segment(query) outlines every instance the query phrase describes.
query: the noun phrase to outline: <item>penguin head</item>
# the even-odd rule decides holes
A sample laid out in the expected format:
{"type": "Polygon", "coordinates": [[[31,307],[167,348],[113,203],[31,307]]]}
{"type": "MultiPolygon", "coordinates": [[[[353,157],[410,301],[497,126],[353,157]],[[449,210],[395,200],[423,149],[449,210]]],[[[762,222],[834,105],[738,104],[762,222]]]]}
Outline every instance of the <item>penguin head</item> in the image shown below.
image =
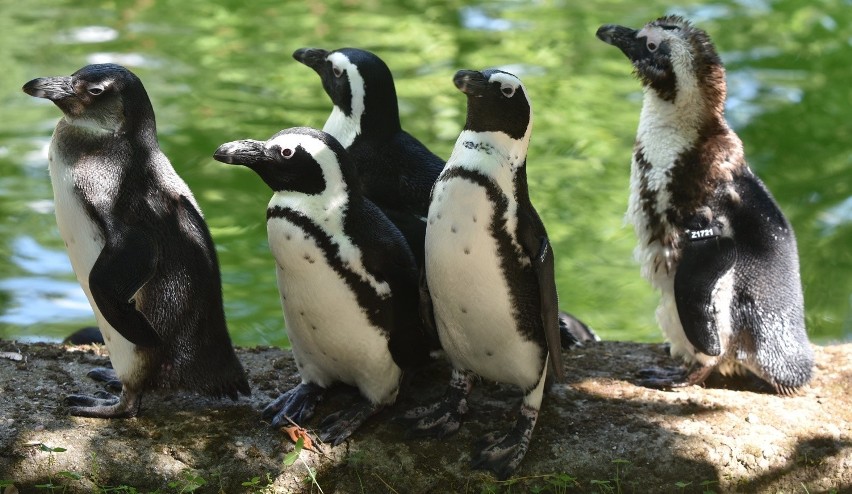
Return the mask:
{"type": "Polygon", "coordinates": [[[693,104],[696,96],[707,106],[720,112],[724,105],[725,93],[724,68],[712,42],[706,32],[693,26],[680,16],[665,16],[649,23],[639,30],[617,25],[603,25],[597,31],[596,36],[603,41],[619,48],[632,62],[635,74],[642,82],[646,91],[652,91],[658,98],[675,104],[679,97],[687,104],[693,104]]]}
{"type": "Polygon", "coordinates": [[[467,95],[467,119],[463,130],[477,132],[502,132],[514,140],[524,140],[529,138],[532,124],[532,107],[525,88],[519,78],[507,72],[493,69],[483,71],[461,70],[455,74],[453,81],[457,88],[467,95]]]}
{"type": "Polygon", "coordinates": [[[254,170],[275,193],[293,193],[306,196],[318,196],[332,191],[345,192],[353,190],[354,176],[354,169],[344,148],[335,138],[321,131],[305,127],[297,127],[280,131],[264,142],[255,140],[240,140],[223,144],[214,152],[214,159],[224,163],[242,165],[254,170]]]}
{"type": "Polygon", "coordinates": [[[359,122],[362,130],[373,129],[377,131],[396,131],[400,129],[397,98],[392,74],[384,61],[371,52],[354,48],[343,48],[332,51],[316,48],[300,48],[293,53],[294,59],[313,69],[320,76],[324,88],[336,108],[345,116],[359,122]]]}
{"type": "Polygon", "coordinates": [[[73,125],[95,128],[116,132],[133,132],[138,129],[156,134],[154,113],[148,96],[139,78],[123,66],[112,64],[92,64],[81,68],[70,76],[64,76],[40,78],[29,81],[22,88],[24,92],[32,96],[50,100],[63,111],[67,121],[73,125]]]}

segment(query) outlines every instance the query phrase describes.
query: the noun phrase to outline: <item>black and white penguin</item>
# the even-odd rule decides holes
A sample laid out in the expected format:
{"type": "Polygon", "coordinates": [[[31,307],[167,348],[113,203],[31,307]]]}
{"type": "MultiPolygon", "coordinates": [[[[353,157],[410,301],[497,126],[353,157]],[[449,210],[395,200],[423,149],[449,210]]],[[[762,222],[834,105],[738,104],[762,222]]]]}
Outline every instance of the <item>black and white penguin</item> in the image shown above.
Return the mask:
{"type": "MultiPolygon", "coordinates": [[[[91,304],[117,376],[124,386],[120,398],[94,398],[74,394],[67,398],[73,415],[96,417],[132,417],[139,412],[143,391],[161,388],[181,388],[216,396],[250,394],[246,375],[232,348],[224,317],[218,261],[212,239],[192,193],[158,147],[153,107],[139,78],[124,67],[111,64],[88,65],[68,77],[39,78],[24,84],[23,91],[32,96],[49,99],[65,113],[55,128],[49,151],[49,169],[53,188],[57,223],[78,279],[91,304]]],[[[112,374],[96,371],[95,375],[112,374]]]]}
{"type": "Polygon", "coordinates": [[[293,58],[318,72],[324,88],[334,106],[323,128],[346,148],[357,170],[365,195],[382,209],[407,238],[418,261],[423,261],[422,246],[425,227],[423,220],[427,214],[431,189],[445,162],[430,151],[418,140],[402,129],[393,77],[387,65],[375,54],[361,49],[345,48],[332,51],[314,48],[302,48],[294,52],[293,58]]]}
{"type": "Polygon", "coordinates": [[[542,400],[548,363],[557,379],[563,379],[557,297],[554,274],[554,256],[543,224],[529,198],[526,173],[526,157],[533,121],[530,100],[519,78],[500,70],[472,71],[462,70],[453,77],[456,87],[467,95],[467,121],[434,188],[427,221],[425,271],[437,332],[454,372],[450,388],[441,402],[406,413],[411,435],[441,437],[456,431],[467,408],[467,397],[476,376],[519,387],[525,395],[516,422],[506,434],[489,433],[473,456],[473,467],[491,470],[500,478],[508,478],[526,454],[542,400]]]}
{"type": "Polygon", "coordinates": [[[244,140],[222,144],[213,155],[219,161],[247,166],[259,175],[274,192],[267,210],[267,225],[270,247],[276,261],[278,282],[286,329],[302,383],[280,396],[262,412],[275,428],[292,420],[300,424],[311,417],[326,388],[337,382],[357,387],[365,399],[361,404],[328,416],[320,425],[322,439],[337,445],[351,435],[367,418],[396,399],[403,370],[429,361],[427,337],[418,315],[418,272],[412,253],[400,232],[374,204],[360,193],[355,168],[342,145],[330,135],[307,127],[282,130],[266,141],[244,140]]]}
{"type": "Polygon", "coordinates": [[[603,25],[596,33],[600,39],[619,48],[630,60],[645,92],[632,162],[628,215],[640,240],[636,252],[644,276],[663,294],[656,317],[671,346],[671,354],[697,368],[691,372],[649,372],[645,384],[663,388],[702,383],[715,368],[724,375],[749,370],[784,394],[806,385],[811,380],[814,357],[806,334],[797,249],[793,229],[766,188],[746,164],[740,139],[728,126],[724,117],[726,89],[724,68],[708,35],[679,16],[665,16],[637,30],[615,25],[603,25]]]}

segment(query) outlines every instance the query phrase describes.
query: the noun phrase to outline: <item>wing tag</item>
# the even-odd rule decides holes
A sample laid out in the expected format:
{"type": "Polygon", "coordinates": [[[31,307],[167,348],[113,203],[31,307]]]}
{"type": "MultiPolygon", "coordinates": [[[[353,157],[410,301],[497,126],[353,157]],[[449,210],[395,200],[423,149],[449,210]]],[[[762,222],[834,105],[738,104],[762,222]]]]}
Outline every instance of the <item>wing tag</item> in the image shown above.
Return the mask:
{"type": "Polygon", "coordinates": [[[687,236],[690,241],[694,241],[703,240],[720,236],[721,232],[720,228],[713,226],[712,227],[703,229],[691,230],[687,229],[685,232],[687,236]]]}

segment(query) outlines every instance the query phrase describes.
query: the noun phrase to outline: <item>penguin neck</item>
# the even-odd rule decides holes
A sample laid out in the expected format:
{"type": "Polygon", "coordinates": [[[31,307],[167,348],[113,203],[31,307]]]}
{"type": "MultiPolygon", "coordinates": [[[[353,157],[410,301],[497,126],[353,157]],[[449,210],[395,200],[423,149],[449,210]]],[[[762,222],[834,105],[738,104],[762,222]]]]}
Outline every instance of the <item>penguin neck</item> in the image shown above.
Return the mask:
{"type": "Polygon", "coordinates": [[[323,127],[322,130],[337,139],[344,148],[350,147],[357,136],[361,134],[362,130],[361,125],[361,113],[363,113],[363,104],[359,110],[354,104],[350,115],[346,115],[337,105],[334,106],[330,115],[323,127]]]}
{"type": "Polygon", "coordinates": [[[686,154],[698,154],[702,157],[700,161],[708,168],[715,165],[729,167],[725,162],[736,164],[742,161],[742,151],[740,141],[728,125],[723,115],[723,102],[708,101],[707,92],[696,89],[693,85],[678,88],[677,96],[674,101],[668,101],[659,97],[653,89],[646,87],[640,117],[636,141],[636,148],[641,150],[648,165],[660,173],[681,165],[686,154]]]}
{"type": "Polygon", "coordinates": [[[463,130],[458,138],[447,164],[445,170],[460,168],[472,171],[494,180],[503,192],[514,197],[516,182],[519,174],[525,176],[526,153],[529,140],[529,129],[522,139],[513,139],[503,132],[486,131],[486,132],[463,130]]]}
{"type": "Polygon", "coordinates": [[[293,191],[276,191],[268,205],[269,210],[276,208],[288,209],[297,212],[310,219],[330,235],[342,233],[346,214],[350,207],[357,202],[357,198],[350,197],[349,188],[342,182],[327,181],[328,186],[320,194],[309,194],[293,191]]]}
{"type": "Polygon", "coordinates": [[[115,135],[120,135],[124,133],[122,122],[113,120],[94,119],[85,117],[76,117],[65,115],[61,121],[67,127],[85,136],[86,135],[96,138],[109,137],[115,135]]]}

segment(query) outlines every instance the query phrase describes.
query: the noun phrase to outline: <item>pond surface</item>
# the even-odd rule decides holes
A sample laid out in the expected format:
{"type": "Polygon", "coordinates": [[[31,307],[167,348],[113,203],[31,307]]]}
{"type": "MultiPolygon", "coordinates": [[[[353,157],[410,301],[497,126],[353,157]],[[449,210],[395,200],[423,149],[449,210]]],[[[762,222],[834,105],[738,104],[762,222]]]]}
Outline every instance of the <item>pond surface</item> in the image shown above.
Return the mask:
{"type": "Polygon", "coordinates": [[[750,164],[772,191],[797,232],[810,336],[818,343],[852,339],[852,27],[852,1],[739,0],[710,3],[626,2],[506,1],[471,4],[453,1],[411,0],[258,1],[138,0],[134,2],[32,0],[4,3],[0,24],[0,171],[0,337],[56,340],[94,319],[74,276],[55,223],[45,150],[60,111],[47,101],[27,97],[19,88],[33,77],[70,74],[87,63],[116,62],[127,66],[142,78],[156,110],[161,147],[198,198],[219,249],[229,327],[237,345],[286,345],[272,259],[266,240],[265,209],[271,193],[256,175],[215,162],[210,156],[220,143],[243,138],[265,139],[281,128],[304,125],[321,127],[331,108],[315,73],[290,57],[295,48],[356,46],[379,53],[395,74],[404,127],[441,156],[447,158],[464,121],[464,97],[450,82],[456,70],[499,66],[522,77],[534,102],[535,122],[528,163],[531,196],[546,225],[555,248],[561,306],[582,318],[607,339],[660,341],[653,314],[658,297],[641,277],[631,254],[636,240],[631,227],[622,226],[627,201],[630,155],[640,109],[640,87],[621,52],[595,39],[594,32],[604,22],[638,26],[665,13],[684,14],[710,33],[727,64],[729,86],[728,119],[743,139],[750,164]]]}

